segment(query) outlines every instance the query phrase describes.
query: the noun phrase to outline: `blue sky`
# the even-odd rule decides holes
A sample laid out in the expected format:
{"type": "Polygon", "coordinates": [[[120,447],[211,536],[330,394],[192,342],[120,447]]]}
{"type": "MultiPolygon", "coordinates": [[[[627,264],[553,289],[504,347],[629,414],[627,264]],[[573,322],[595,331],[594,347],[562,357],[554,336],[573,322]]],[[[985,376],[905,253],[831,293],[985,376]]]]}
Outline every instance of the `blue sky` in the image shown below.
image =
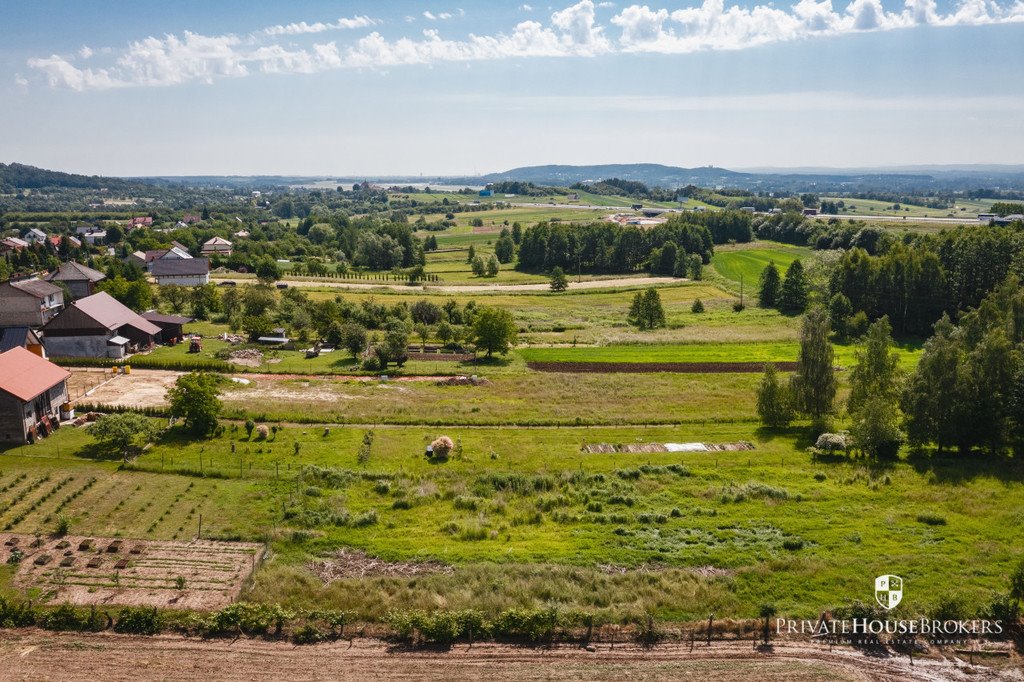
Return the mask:
{"type": "Polygon", "coordinates": [[[0,0],[0,159],[91,174],[470,174],[544,163],[656,162],[684,166],[876,166],[927,163],[1023,163],[1024,150],[1024,0],[909,0],[903,4],[873,0],[727,3],[565,1],[553,4],[456,0],[429,2],[65,2],[0,0]]]}

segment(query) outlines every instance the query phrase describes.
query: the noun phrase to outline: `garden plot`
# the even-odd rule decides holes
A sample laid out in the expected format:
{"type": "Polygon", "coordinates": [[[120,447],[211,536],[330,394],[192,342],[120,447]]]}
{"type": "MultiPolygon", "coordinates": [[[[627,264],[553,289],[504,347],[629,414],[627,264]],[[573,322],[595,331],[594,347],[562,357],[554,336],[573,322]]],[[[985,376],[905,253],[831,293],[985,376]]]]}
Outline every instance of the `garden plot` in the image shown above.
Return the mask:
{"type": "Polygon", "coordinates": [[[238,597],[244,582],[253,572],[263,556],[263,544],[252,543],[204,541],[180,542],[78,536],[48,537],[19,534],[0,534],[0,561],[6,562],[20,553],[20,562],[14,578],[15,587],[40,589],[52,603],[70,603],[80,605],[123,605],[208,610],[219,609],[231,603],[238,597]]]}

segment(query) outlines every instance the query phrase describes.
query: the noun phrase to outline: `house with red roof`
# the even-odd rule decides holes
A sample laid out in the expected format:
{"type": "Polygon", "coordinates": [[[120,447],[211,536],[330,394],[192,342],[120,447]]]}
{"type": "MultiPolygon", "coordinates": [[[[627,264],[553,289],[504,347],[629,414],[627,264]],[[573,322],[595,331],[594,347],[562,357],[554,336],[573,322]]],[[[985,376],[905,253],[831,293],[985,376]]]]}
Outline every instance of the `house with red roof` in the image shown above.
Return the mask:
{"type": "Polygon", "coordinates": [[[148,216],[132,217],[129,223],[129,229],[137,227],[148,227],[152,226],[153,222],[153,218],[148,216]]]}
{"type": "Polygon", "coordinates": [[[59,407],[68,402],[67,380],[71,375],[68,371],[19,346],[0,354],[0,442],[17,443],[30,443],[47,435],[59,426],[59,407]]]}

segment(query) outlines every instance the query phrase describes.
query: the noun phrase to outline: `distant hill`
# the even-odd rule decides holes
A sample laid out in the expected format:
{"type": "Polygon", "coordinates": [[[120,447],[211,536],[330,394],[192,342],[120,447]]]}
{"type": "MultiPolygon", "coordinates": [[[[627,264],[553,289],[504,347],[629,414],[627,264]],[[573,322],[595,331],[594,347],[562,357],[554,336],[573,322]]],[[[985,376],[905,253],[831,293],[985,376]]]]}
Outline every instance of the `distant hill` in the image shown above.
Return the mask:
{"type": "Polygon", "coordinates": [[[637,181],[653,187],[674,187],[690,185],[709,186],[727,185],[733,188],[747,183],[754,176],[711,166],[690,169],[657,164],[640,163],[636,164],[609,164],[580,166],[564,165],[548,165],[517,168],[502,172],[485,175],[482,179],[486,182],[496,182],[508,180],[527,181],[545,185],[568,186],[578,182],[594,182],[608,178],[637,181]]]}
{"type": "Polygon", "coordinates": [[[19,163],[0,164],[0,188],[7,193],[20,189],[63,188],[88,189],[108,189],[112,191],[136,190],[145,184],[121,178],[81,175],[43,169],[19,163]]]}

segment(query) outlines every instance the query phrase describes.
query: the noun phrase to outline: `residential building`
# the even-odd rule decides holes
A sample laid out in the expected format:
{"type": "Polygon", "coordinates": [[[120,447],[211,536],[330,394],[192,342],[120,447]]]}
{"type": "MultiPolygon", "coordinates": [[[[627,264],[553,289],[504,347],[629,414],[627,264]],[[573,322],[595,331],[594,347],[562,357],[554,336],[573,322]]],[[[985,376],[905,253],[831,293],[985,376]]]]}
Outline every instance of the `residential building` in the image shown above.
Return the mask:
{"type": "Polygon", "coordinates": [[[28,327],[6,327],[0,329],[0,353],[3,353],[13,348],[20,347],[25,349],[41,357],[46,357],[44,348],[40,337],[35,331],[28,327]]]}
{"type": "Polygon", "coordinates": [[[151,227],[153,224],[153,218],[146,216],[142,216],[138,217],[133,217],[130,221],[128,227],[130,229],[138,227],[151,227]]]}
{"type": "Polygon", "coordinates": [[[9,237],[7,238],[0,239],[0,253],[8,251],[13,251],[17,252],[29,246],[28,242],[18,237],[9,237]]]}
{"type": "Polygon", "coordinates": [[[23,326],[38,328],[50,321],[64,306],[63,290],[59,287],[37,278],[11,281],[0,284],[0,327],[18,327],[23,326]]]}
{"type": "Polygon", "coordinates": [[[95,285],[106,278],[105,274],[81,264],[73,261],[61,264],[58,270],[47,275],[45,279],[51,282],[63,282],[68,288],[73,299],[83,298],[95,294],[95,285]]]}
{"type": "Polygon", "coordinates": [[[47,435],[59,425],[59,408],[68,402],[67,380],[71,375],[68,371],[19,346],[0,354],[0,441],[18,443],[32,442],[47,435]]]}
{"type": "Polygon", "coordinates": [[[232,253],[232,243],[226,239],[218,236],[212,238],[204,243],[201,248],[202,255],[207,256],[215,255],[230,256],[232,253]]]}
{"type": "Polygon", "coordinates": [[[150,265],[149,271],[156,279],[159,285],[175,284],[185,286],[197,286],[207,284],[209,280],[209,261],[206,257],[194,258],[165,258],[154,260],[150,265]]]}
{"type": "Polygon", "coordinates": [[[47,240],[47,234],[43,231],[37,228],[32,228],[26,232],[23,238],[28,244],[33,245],[46,242],[47,240]]]}
{"type": "Polygon", "coordinates": [[[161,329],[122,304],[105,292],[101,292],[74,302],[43,327],[43,342],[47,353],[54,357],[104,357],[121,358],[133,350],[147,348],[160,340],[161,329]]]}

